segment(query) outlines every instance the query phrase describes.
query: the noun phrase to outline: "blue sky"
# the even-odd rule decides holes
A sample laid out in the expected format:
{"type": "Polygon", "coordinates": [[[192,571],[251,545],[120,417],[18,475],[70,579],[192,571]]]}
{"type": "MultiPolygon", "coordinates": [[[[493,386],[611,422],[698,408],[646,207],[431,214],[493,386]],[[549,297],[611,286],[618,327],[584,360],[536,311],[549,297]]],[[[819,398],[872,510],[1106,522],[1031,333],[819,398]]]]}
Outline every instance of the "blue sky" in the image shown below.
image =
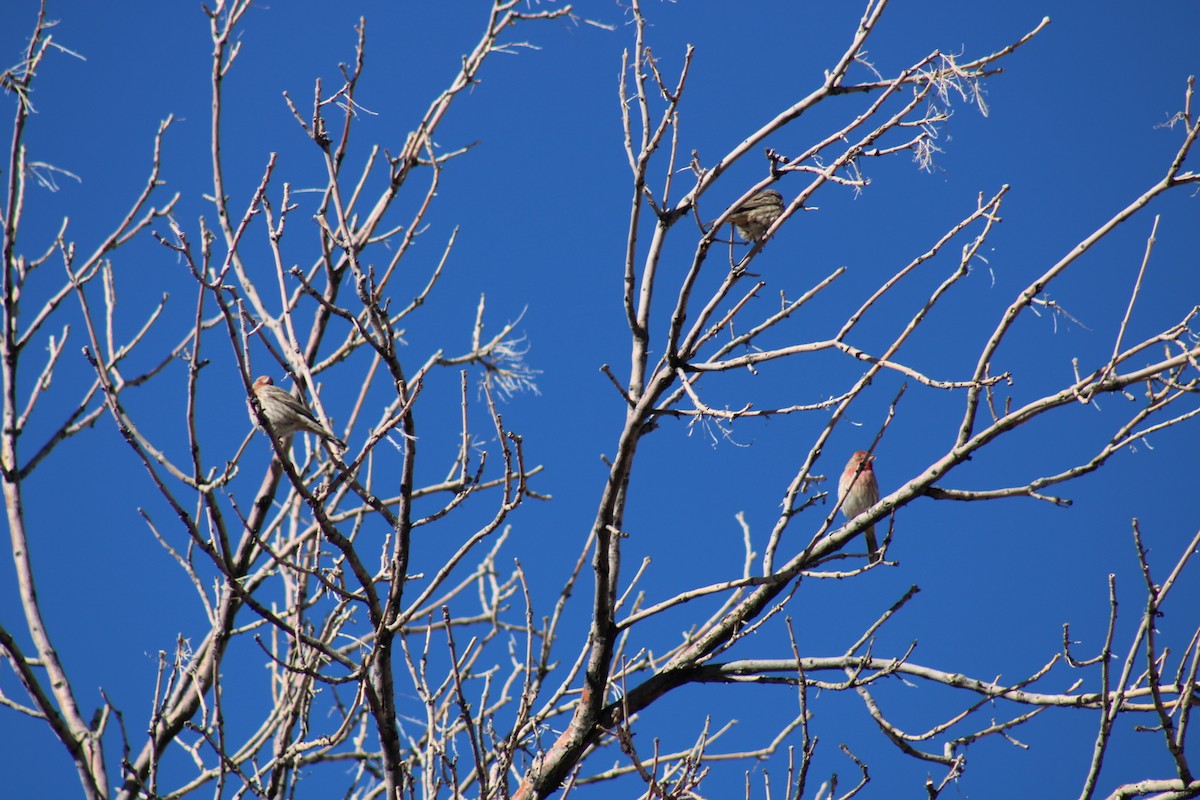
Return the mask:
{"type": "MultiPolygon", "coordinates": [[[[1009,3],[895,2],[868,47],[873,64],[887,75],[936,49],[976,57],[1012,42],[1048,16],[1054,21],[984,84],[988,116],[961,102],[940,132],[934,169],[924,173],[904,157],[864,165],[872,183],[859,196],[830,187],[768,243],[753,268],[767,279],[764,312],[781,290],[794,297],[839,266],[848,273],[785,332],[791,342],[824,337],[878,285],[1004,184],[1012,186],[985,257],[905,352],[910,362],[947,379],[967,379],[978,351],[1017,291],[1162,176],[1183,134],[1159,127],[1182,107],[1187,77],[1200,71],[1200,53],[1188,40],[1200,23],[1198,3],[1091,4],[1022,0],[1009,3]]],[[[541,49],[492,57],[471,95],[460,99],[436,139],[446,150],[480,142],[450,167],[396,303],[418,290],[454,226],[461,228],[443,280],[404,336],[414,364],[436,349],[465,352],[480,292],[493,328],[520,316],[539,390],[504,402],[504,422],[525,437],[528,459],[547,468],[534,484],[554,501],[527,504],[514,519],[508,551],[539,577],[534,595],[550,604],[591,523],[625,408],[599,367],[627,375],[629,338],[621,305],[622,265],[631,185],[622,143],[616,78],[633,32],[622,9],[608,0],[583,0],[576,11],[614,29],[563,22],[527,26],[516,33],[541,49]]],[[[1116,574],[1124,614],[1116,641],[1129,641],[1144,601],[1129,528],[1135,516],[1163,575],[1198,528],[1194,504],[1198,423],[1194,420],[1117,455],[1103,471],[1054,489],[1075,503],[1067,510],[1024,499],[962,505],[921,499],[899,511],[891,567],[848,582],[808,582],[789,608],[805,655],[836,655],[912,584],[923,590],[881,637],[878,653],[898,654],[918,640],[914,661],[986,679],[1014,680],[1033,672],[1059,651],[1065,621],[1087,656],[1098,651],[1107,617],[1107,575],[1116,574]]],[[[70,235],[88,252],[141,188],[158,121],[176,115],[163,152],[167,188],[182,193],[175,218],[194,233],[201,214],[212,220],[208,154],[208,28],[199,4],[50,2],[56,41],[87,60],[56,53],[41,67],[28,141],[31,157],[80,176],[29,194],[22,245],[41,253],[67,215],[70,235]]],[[[136,513],[141,505],[169,531],[169,517],[107,416],[44,463],[27,490],[42,595],[61,654],[90,708],[98,686],[123,706],[134,737],[142,731],[157,651],[202,629],[200,612],[136,513]]],[[[233,208],[243,208],[272,151],[293,189],[322,186],[325,168],[281,99],[285,89],[307,114],[316,76],[333,86],[338,62],[352,59],[357,17],[367,17],[367,59],[353,161],[375,142],[397,151],[408,129],[476,41],[485,3],[273,3],[249,12],[227,89],[225,149],[233,208]]],[[[644,587],[652,599],[729,576],[742,557],[738,511],[765,540],[783,492],[824,416],[737,422],[731,441],[667,420],[640,451],[627,523],[626,570],[654,558],[644,587]]],[[[854,4],[773,3],[645,2],[650,44],[668,76],[677,73],[686,43],[698,48],[681,113],[681,149],[710,163],[813,88],[847,44],[862,11],[854,4]]],[[[1157,243],[1128,336],[1134,342],[1183,317],[1200,299],[1200,208],[1192,192],[1177,189],[1107,238],[1048,292],[1075,320],[1026,314],[994,368],[1016,372],[1015,403],[1069,382],[1074,357],[1089,371],[1109,354],[1156,213],[1157,243]]],[[[972,746],[967,774],[951,792],[975,799],[1077,795],[1096,728],[1092,712],[1051,712],[1016,733],[1028,751],[995,738],[972,746]]],[[[1064,409],[1014,433],[948,477],[945,486],[975,489],[1020,484],[1087,459],[1124,419],[1126,400],[1109,396],[1090,408],[1064,409]]],[[[825,693],[813,710],[822,748],[817,772],[853,772],[835,749],[844,741],[873,766],[868,798],[917,793],[929,766],[895,754],[853,696],[825,693]]],[[[745,744],[795,706],[794,694],[779,687],[686,688],[648,713],[643,741],[690,742],[703,715],[741,721],[733,740],[745,744]]],[[[137,363],[149,364],[188,329],[195,296],[182,266],[147,236],[114,258],[129,330],[164,291],[172,294],[160,334],[137,363]]],[[[951,445],[962,398],[911,385],[877,458],[883,492],[918,473],[951,445]]],[[[847,387],[862,371],[847,358],[820,356],[710,383],[711,402],[814,402],[847,387]]],[[[79,789],[66,757],[38,723],[0,712],[1,764],[23,796],[69,796],[79,789]]],[[[828,447],[818,471],[836,475],[850,452],[868,445],[901,381],[886,374],[862,397],[828,447]]],[[[1123,726],[1101,784],[1170,775],[1157,739],[1123,726]]],[[[249,431],[237,378],[225,363],[204,420],[215,452],[249,431]]],[[[952,268],[952,252],[915,285],[865,319],[855,343],[878,348],[917,299],[952,268]]],[[[894,684],[881,691],[898,723],[917,731],[936,710],[965,702],[943,690],[894,684]]],[[[186,445],[170,397],[182,395],[182,366],[134,409],[178,456],[186,445]]],[[[28,439],[54,427],[89,372],[76,338],[28,439]]],[[[430,451],[454,442],[457,377],[448,371],[431,385],[424,437],[430,451]]],[[[1200,582],[1188,576],[1164,610],[1163,635],[1179,653],[1195,630],[1200,582]]],[[[858,106],[824,105],[769,141],[783,152],[798,150],[858,106]]],[[[17,62],[37,4],[22,0],[0,10],[0,61],[17,62]]],[[[733,168],[711,192],[709,218],[765,175],[765,161],[751,155],[733,168]]],[[[696,237],[680,225],[663,272],[682,275],[696,237]]],[[[330,383],[321,394],[334,417],[345,413],[357,387],[330,383]]],[[[785,657],[786,640],[763,636],[744,645],[743,656],[785,657]]],[[[692,619],[685,613],[660,620],[648,633],[672,644],[692,619]]],[[[0,622],[20,629],[16,592],[0,591],[0,622]]],[[[710,796],[742,791],[737,770],[714,775],[710,796]]],[[[312,235],[296,233],[291,258],[310,264],[312,235]]],[[[1042,690],[1063,691],[1076,677],[1061,664],[1042,690]]],[[[301,194],[293,225],[305,224],[317,196],[301,194]]],[[[28,306],[57,283],[57,275],[29,291],[28,306]]],[[[580,643],[589,591],[578,591],[580,643]]],[[[450,456],[424,467],[430,477],[448,466],[450,456]]],[[[265,252],[260,233],[247,252],[265,252]]],[[[6,562],[0,586],[14,585],[6,562]]]]}

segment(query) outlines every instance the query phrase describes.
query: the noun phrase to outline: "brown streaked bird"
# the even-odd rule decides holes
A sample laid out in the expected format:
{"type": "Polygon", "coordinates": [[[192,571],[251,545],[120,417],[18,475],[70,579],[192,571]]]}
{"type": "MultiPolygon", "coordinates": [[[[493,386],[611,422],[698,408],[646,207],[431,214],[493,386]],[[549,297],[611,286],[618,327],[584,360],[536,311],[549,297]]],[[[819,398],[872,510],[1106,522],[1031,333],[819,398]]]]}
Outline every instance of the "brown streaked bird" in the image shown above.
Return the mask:
{"type": "MultiPolygon", "coordinates": [[[[345,450],[346,445],[315,418],[303,402],[281,388],[274,386],[270,376],[259,376],[254,382],[252,389],[262,408],[263,412],[275,435],[282,439],[298,431],[305,431],[319,436],[345,450]]],[[[251,420],[257,426],[259,422],[251,409],[251,420]]]]}
{"type": "MultiPolygon", "coordinates": [[[[873,466],[874,456],[864,451],[857,451],[851,457],[840,478],[838,486],[838,496],[842,511],[847,519],[853,519],[879,501],[880,495],[877,481],[873,466]]],[[[874,524],[865,529],[864,534],[869,560],[874,563],[879,556],[874,524]]]]}
{"type": "Polygon", "coordinates": [[[756,194],[740,206],[729,216],[728,221],[733,224],[740,237],[747,241],[756,241],[761,239],[769,228],[782,214],[784,210],[783,198],[779,191],[772,189],[767,189],[756,194]]]}

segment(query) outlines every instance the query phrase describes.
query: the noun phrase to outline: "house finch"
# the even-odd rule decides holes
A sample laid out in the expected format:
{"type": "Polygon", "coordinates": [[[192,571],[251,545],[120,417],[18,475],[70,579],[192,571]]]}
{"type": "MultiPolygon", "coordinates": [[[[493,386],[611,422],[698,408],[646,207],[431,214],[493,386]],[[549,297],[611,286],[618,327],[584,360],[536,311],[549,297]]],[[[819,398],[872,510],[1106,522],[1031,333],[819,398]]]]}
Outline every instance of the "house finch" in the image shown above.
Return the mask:
{"type": "Polygon", "coordinates": [[[780,216],[784,210],[783,196],[775,189],[767,189],[756,194],[736,209],[727,220],[733,225],[742,239],[749,241],[756,241],[762,238],[766,231],[780,216]]]}
{"type": "MultiPolygon", "coordinates": [[[[860,514],[876,503],[880,497],[878,485],[872,463],[874,456],[864,451],[857,451],[851,457],[840,478],[838,486],[838,496],[842,511],[847,519],[852,519],[860,514]]],[[[875,561],[878,556],[874,525],[870,525],[864,532],[870,561],[875,561]]]]}
{"type": "MultiPolygon", "coordinates": [[[[345,449],[346,445],[318,421],[301,401],[282,389],[273,385],[272,379],[268,376],[261,376],[255,380],[252,389],[260,404],[273,433],[281,439],[301,430],[315,434],[345,449]]],[[[251,419],[257,426],[259,421],[251,409],[251,419]]]]}

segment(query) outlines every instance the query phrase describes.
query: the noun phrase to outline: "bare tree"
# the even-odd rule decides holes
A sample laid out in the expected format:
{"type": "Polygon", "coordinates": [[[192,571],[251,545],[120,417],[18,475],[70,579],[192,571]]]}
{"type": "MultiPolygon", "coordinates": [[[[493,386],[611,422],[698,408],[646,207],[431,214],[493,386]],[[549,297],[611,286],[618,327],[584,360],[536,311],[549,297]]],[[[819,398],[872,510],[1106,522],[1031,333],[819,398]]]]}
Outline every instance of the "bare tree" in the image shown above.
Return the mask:
{"type": "MultiPolygon", "coordinates": [[[[1200,797],[1187,743],[1200,659],[1200,630],[1158,629],[1158,612],[1200,541],[1200,534],[1166,563],[1151,562],[1136,521],[1132,528],[1147,598],[1132,642],[1117,642],[1118,601],[1111,577],[1108,633],[1095,656],[1081,657],[1065,628],[1062,649],[1022,681],[1003,682],[917,661],[911,649],[885,653],[876,636],[916,592],[909,591],[833,654],[803,653],[788,612],[814,581],[888,569],[895,511],[920,498],[976,503],[1018,496],[1062,505],[1055,487],[1102,468],[1119,451],[1195,418],[1200,348],[1189,328],[1199,308],[1134,343],[1127,331],[1155,240],[1153,234],[1106,361],[1074,365],[1074,378],[1018,402],[1007,392],[1024,365],[999,349],[1027,313],[1065,314],[1045,294],[1092,247],[1163,194],[1200,183],[1185,165],[1200,132],[1190,78],[1174,125],[1179,149],[1148,188],[1015,295],[970,364],[938,363],[936,373],[907,361],[902,350],[979,261],[1008,191],[998,186],[886,279],[821,339],[803,340],[791,323],[845,274],[838,267],[764,315],[757,310],[767,282],[750,271],[774,235],[825,192],[864,190],[867,162],[905,158],[929,165],[951,101],[977,101],[980,83],[1044,27],[979,58],[931,52],[891,76],[873,72],[864,51],[888,4],[872,0],[825,80],[714,162],[682,151],[691,49],[674,75],[653,58],[640,2],[632,1],[632,36],[619,87],[632,192],[623,276],[630,363],[627,377],[605,366],[623,425],[613,444],[590,530],[577,532],[578,561],[567,576],[535,576],[559,587],[554,605],[540,609],[507,534],[522,503],[541,499],[524,437],[506,426],[495,400],[534,385],[515,322],[490,332],[481,298],[467,350],[414,354],[401,348],[404,326],[417,325],[455,242],[418,285],[398,278],[436,198],[441,176],[464,151],[439,148],[434,138],[448,111],[514,31],[574,12],[497,0],[458,75],[427,107],[403,142],[352,148],[368,40],[365,19],[341,86],[315,85],[311,104],[286,99],[328,177],[315,218],[297,219],[292,187],[272,156],[248,197],[230,193],[222,134],[223,85],[237,75],[238,32],[251,0],[226,0],[208,12],[212,43],[212,219],[184,225],[171,215],[179,196],[161,196],[161,144],[173,121],[160,125],[143,190],[95,250],[78,251],[64,219],[51,246],[30,256],[18,246],[27,192],[52,168],[28,159],[30,89],[55,47],[44,5],[22,63],[1,76],[14,116],[5,180],[2,475],[24,627],[0,626],[0,645],[24,695],[0,697],[6,711],[40,718],[67,751],[86,797],[302,796],[301,776],[321,770],[342,778],[343,797],[542,797],[613,783],[628,797],[698,798],[714,763],[779,765],[782,781],[746,781],[746,797],[829,798],[868,794],[869,764],[843,746],[849,786],[815,776],[814,692],[854,694],[895,749],[939,770],[923,787],[932,798],[964,772],[966,746],[984,737],[1007,737],[1041,713],[1090,713],[1099,719],[1090,768],[1080,778],[1079,797],[1200,797]],[[40,606],[33,558],[48,544],[30,524],[21,488],[66,439],[86,432],[106,415],[118,426],[125,450],[172,513],[168,522],[142,510],[147,528],[192,588],[208,623],[161,654],[151,718],[135,721],[108,698],[90,719],[40,606]],[[672,418],[721,435],[781,416],[820,420],[789,477],[770,531],[755,531],[743,518],[744,558],[718,581],[664,596],[620,561],[639,445],[672,418]],[[851,407],[889,372],[927,396],[945,392],[960,408],[945,450],[848,522],[831,485],[844,467],[820,458],[851,407]],[[747,683],[791,686],[796,712],[752,749],[727,752],[707,723],[676,753],[639,737],[647,709],[682,686],[747,683]],[[1082,462],[1052,472],[1034,457],[1022,484],[964,491],[948,480],[958,466],[1023,425],[1052,413],[1076,413],[1108,394],[1129,398],[1128,411],[1082,462]],[[115,253],[147,235],[159,242],[164,263],[182,263],[196,292],[187,335],[170,347],[158,344],[161,304],[121,340],[115,253]],[[744,374],[831,353],[863,366],[853,385],[820,387],[825,399],[785,406],[764,404],[744,374]],[[1101,780],[1116,721],[1128,717],[1155,731],[1175,771],[1122,786],[1101,780]],[[888,712],[876,694],[892,678],[948,688],[960,697],[956,712],[918,733],[888,712]],[[916,273],[942,268],[951,247],[957,255],[934,289],[891,320],[890,342],[876,351],[854,344],[858,324],[916,273]],[[199,399],[207,385],[229,386],[237,375],[250,419],[270,434],[227,449],[199,399]],[[253,390],[258,373],[286,373],[324,439],[277,429],[253,390]],[[56,376],[88,367],[88,385],[50,436],[32,446],[20,440],[56,376]],[[418,426],[434,381],[454,383],[461,430],[451,451],[426,446],[418,426]],[[181,441],[155,441],[131,397],[182,385],[181,441]],[[769,139],[821,105],[835,106],[843,121],[795,153],[764,147],[769,139]],[[720,238],[764,189],[783,195],[745,246],[720,238]],[[708,195],[734,164],[762,157],[763,177],[726,206],[708,195]],[[27,279],[60,263],[66,278],[36,310],[17,306],[27,279]],[[433,570],[414,572],[415,554],[434,548],[420,528],[453,530],[433,570]],[[348,416],[335,420],[322,401],[323,386],[356,387],[348,416]],[[82,322],[86,362],[67,360],[63,319],[82,322]],[[733,650],[752,633],[765,633],[775,657],[749,658],[733,650]],[[663,270],[667,240],[692,242],[688,264],[663,270]],[[877,560],[860,552],[856,541],[874,525],[884,532],[877,560]],[[229,706],[225,693],[259,692],[265,713],[229,706]],[[261,476],[248,475],[249,449],[270,446],[272,457],[261,476]],[[705,399],[721,380],[741,398],[732,405],[705,399]],[[31,343],[50,347],[42,367],[24,366],[31,343]],[[269,270],[249,263],[251,239],[270,253],[269,270]],[[1038,688],[1067,669],[1076,677],[1066,691],[1038,688]],[[681,641],[645,634],[668,616],[681,641]],[[154,367],[130,371],[130,354],[150,350],[154,367]],[[416,695],[423,715],[398,711],[398,695],[416,695]],[[587,633],[563,622],[586,607],[587,633]]],[[[899,389],[867,450],[874,454],[903,408],[899,389]]]]}

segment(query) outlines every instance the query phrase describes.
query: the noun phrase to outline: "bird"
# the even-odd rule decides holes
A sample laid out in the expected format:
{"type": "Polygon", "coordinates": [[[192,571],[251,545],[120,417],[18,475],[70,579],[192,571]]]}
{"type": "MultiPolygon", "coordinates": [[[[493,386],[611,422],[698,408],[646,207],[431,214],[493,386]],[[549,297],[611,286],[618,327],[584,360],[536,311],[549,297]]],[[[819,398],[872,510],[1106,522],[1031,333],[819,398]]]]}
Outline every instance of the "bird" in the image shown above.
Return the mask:
{"type": "Polygon", "coordinates": [[[771,225],[781,216],[784,210],[783,198],[778,190],[768,189],[759,192],[737,208],[728,218],[742,239],[748,241],[756,241],[762,238],[771,225]]]}
{"type": "MultiPolygon", "coordinates": [[[[853,519],[879,501],[880,495],[877,481],[873,466],[875,456],[865,451],[857,451],[851,457],[840,477],[838,488],[838,498],[843,513],[847,519],[853,519]]],[[[874,524],[864,530],[869,559],[873,563],[879,556],[874,524]]]]}
{"type": "MultiPolygon", "coordinates": [[[[252,385],[252,389],[274,434],[282,439],[298,431],[307,431],[328,440],[342,449],[346,449],[346,444],[338,438],[316,419],[303,402],[288,392],[273,385],[272,377],[264,375],[257,378],[252,385]]],[[[258,425],[259,421],[251,408],[251,421],[258,425]]]]}

